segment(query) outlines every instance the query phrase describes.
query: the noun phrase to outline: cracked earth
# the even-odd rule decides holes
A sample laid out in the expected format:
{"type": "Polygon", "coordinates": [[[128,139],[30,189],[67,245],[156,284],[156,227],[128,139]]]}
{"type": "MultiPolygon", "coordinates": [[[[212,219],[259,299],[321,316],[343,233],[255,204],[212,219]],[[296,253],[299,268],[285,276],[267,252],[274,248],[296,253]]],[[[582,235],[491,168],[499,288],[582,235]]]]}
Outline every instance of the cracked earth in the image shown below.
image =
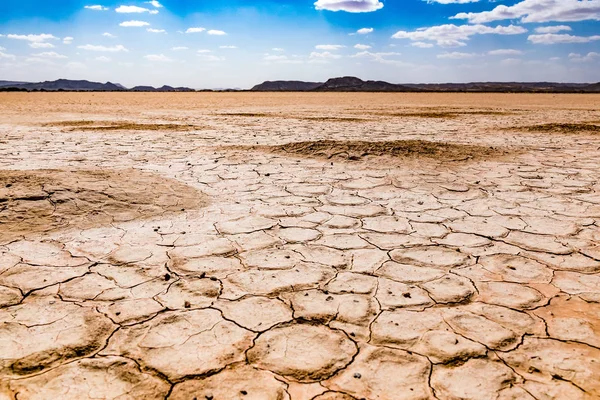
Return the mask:
{"type": "Polygon", "coordinates": [[[600,136],[594,128],[600,120],[600,99],[597,95],[376,94],[76,94],[0,94],[0,400],[8,399],[367,400],[426,399],[600,399],[600,136]]]}

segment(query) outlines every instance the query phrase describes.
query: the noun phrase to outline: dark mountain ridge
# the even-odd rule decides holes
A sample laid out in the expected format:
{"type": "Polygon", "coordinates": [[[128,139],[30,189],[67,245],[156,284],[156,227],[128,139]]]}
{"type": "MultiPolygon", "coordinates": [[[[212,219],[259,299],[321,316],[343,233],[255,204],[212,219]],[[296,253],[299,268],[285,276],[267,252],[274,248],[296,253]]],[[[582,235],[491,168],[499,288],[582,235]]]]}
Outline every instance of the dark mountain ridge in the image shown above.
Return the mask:
{"type": "Polygon", "coordinates": [[[11,89],[16,90],[39,91],[137,91],[160,92],[191,92],[196,90],[186,87],[179,87],[175,88],[170,86],[163,86],[159,88],[155,88],[151,86],[137,86],[131,89],[128,89],[122,85],[110,82],[102,83],[83,80],[77,80],[59,79],[54,81],[47,81],[35,83],[27,82],[22,82],[0,81],[0,90],[7,90],[11,89]]]}
{"type": "Polygon", "coordinates": [[[307,91],[312,90],[322,85],[322,82],[314,82],[292,81],[266,81],[261,84],[254,86],[250,91],[307,91]]]}
{"type": "MultiPolygon", "coordinates": [[[[331,79],[313,88],[308,88],[300,90],[294,88],[301,87],[302,82],[296,81],[278,81],[275,86],[270,81],[256,86],[250,91],[303,91],[332,92],[499,92],[550,93],[600,93],[600,83],[591,84],[587,83],[525,82],[483,82],[428,84],[394,84],[382,81],[364,81],[355,77],[342,77],[331,79]]],[[[315,83],[303,82],[306,84],[315,85],[315,83]]]]}

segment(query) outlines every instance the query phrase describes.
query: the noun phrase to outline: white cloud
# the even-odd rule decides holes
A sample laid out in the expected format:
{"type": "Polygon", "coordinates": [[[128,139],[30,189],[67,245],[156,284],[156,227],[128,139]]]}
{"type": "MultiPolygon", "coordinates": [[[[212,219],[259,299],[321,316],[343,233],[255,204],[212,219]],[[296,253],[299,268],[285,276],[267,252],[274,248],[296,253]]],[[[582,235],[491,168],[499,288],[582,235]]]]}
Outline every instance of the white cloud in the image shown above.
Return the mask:
{"type": "Polygon", "coordinates": [[[98,56],[100,57],[96,57],[95,60],[101,62],[108,62],[112,61],[112,59],[108,57],[104,56],[98,56]]]}
{"type": "Polygon", "coordinates": [[[122,45],[111,46],[111,47],[99,45],[95,45],[87,44],[88,45],[78,46],[79,49],[91,51],[104,52],[128,52],[128,49],[126,48],[122,45]]]}
{"type": "Polygon", "coordinates": [[[543,44],[548,45],[553,44],[576,43],[586,43],[594,41],[600,40],[600,35],[589,36],[587,37],[581,36],[577,36],[566,34],[554,34],[549,33],[545,34],[540,34],[530,35],[528,38],[529,41],[535,44],[543,44]]]}
{"type": "Polygon", "coordinates": [[[347,47],[343,45],[334,45],[328,44],[326,45],[316,45],[315,48],[319,50],[333,51],[337,51],[338,50],[347,47]]]}
{"type": "Polygon", "coordinates": [[[415,47],[424,48],[430,48],[434,47],[434,45],[430,43],[420,42],[413,42],[412,41],[411,46],[415,47]]]}
{"type": "Polygon", "coordinates": [[[210,35],[221,36],[226,35],[226,32],[225,32],[221,30],[210,30],[206,32],[210,35]]]}
{"type": "Polygon", "coordinates": [[[223,49],[236,49],[239,47],[232,45],[223,45],[225,46],[221,46],[218,48],[223,49]]]}
{"type": "Polygon", "coordinates": [[[148,55],[144,56],[144,58],[150,61],[167,62],[171,62],[172,60],[163,54],[159,54],[161,55],[148,55]]]}
{"type": "Polygon", "coordinates": [[[51,34],[37,34],[39,35],[32,34],[26,35],[8,34],[6,37],[10,39],[21,40],[25,40],[31,42],[37,43],[42,42],[49,40],[55,40],[60,39],[51,34]]]}
{"type": "Polygon", "coordinates": [[[523,52],[519,50],[513,49],[496,49],[498,50],[494,50],[487,52],[489,53],[486,54],[495,56],[500,55],[504,56],[507,55],[519,55],[523,54],[523,52]]]}
{"type": "Polygon", "coordinates": [[[384,4],[378,0],[318,0],[314,3],[316,10],[340,11],[344,11],[353,13],[370,12],[376,11],[383,8],[384,4]]]}
{"type": "Polygon", "coordinates": [[[272,51],[281,52],[283,52],[286,51],[282,48],[272,48],[272,51]]]}
{"type": "Polygon", "coordinates": [[[119,24],[119,26],[124,27],[140,27],[147,26],[151,25],[147,22],[134,20],[129,20],[131,21],[125,21],[119,24]]]}
{"type": "Polygon", "coordinates": [[[110,38],[117,38],[117,36],[107,32],[106,32],[102,34],[102,36],[110,38]]]}
{"type": "Polygon", "coordinates": [[[371,48],[371,46],[363,44],[357,44],[353,46],[355,47],[353,48],[361,50],[366,50],[371,48]]]}
{"type": "Polygon", "coordinates": [[[471,23],[486,23],[499,20],[515,19],[520,18],[522,22],[527,23],[531,22],[536,23],[556,21],[564,22],[569,21],[600,20],[600,1],[596,0],[524,0],[511,6],[500,5],[489,11],[474,13],[460,13],[451,18],[460,19],[466,19],[471,23]]]}
{"type": "Polygon", "coordinates": [[[147,28],[147,31],[153,33],[166,33],[166,30],[162,29],[147,28]]]}
{"type": "Polygon", "coordinates": [[[158,8],[163,8],[163,5],[158,1],[156,0],[146,1],[147,4],[151,4],[153,7],[158,8]]]}
{"type": "Polygon", "coordinates": [[[212,53],[212,50],[205,49],[201,49],[196,52],[200,54],[212,53]]]}
{"type": "Polygon", "coordinates": [[[88,9],[96,11],[104,11],[108,10],[108,7],[105,7],[101,5],[87,5],[83,7],[86,9],[88,9]]]}
{"type": "Polygon", "coordinates": [[[569,57],[570,61],[575,62],[589,62],[594,61],[598,59],[600,59],[600,53],[596,52],[590,52],[583,56],[579,54],[573,53],[569,54],[569,57]]]}
{"type": "Polygon", "coordinates": [[[329,52],[311,52],[310,56],[308,57],[311,59],[323,60],[330,59],[339,59],[343,57],[341,55],[333,54],[329,52]]]}
{"type": "Polygon", "coordinates": [[[47,48],[52,48],[56,47],[51,43],[43,42],[32,42],[28,44],[30,45],[29,46],[36,49],[47,48]]]}
{"type": "Polygon", "coordinates": [[[32,55],[38,57],[51,58],[64,59],[68,58],[67,56],[53,52],[43,52],[41,53],[34,54],[32,55]]]}
{"type": "Polygon", "coordinates": [[[185,33],[199,33],[205,31],[206,29],[202,27],[190,27],[192,28],[188,28],[185,33]]]}
{"type": "Polygon", "coordinates": [[[64,37],[63,40],[63,44],[67,44],[67,45],[72,43],[74,39],[73,37],[67,36],[69,37],[64,37]]]}
{"type": "Polygon", "coordinates": [[[172,51],[180,51],[187,50],[190,48],[183,46],[179,46],[171,48],[172,51]]]}
{"type": "Polygon", "coordinates": [[[448,52],[441,54],[437,55],[438,60],[439,59],[462,59],[471,58],[476,56],[476,54],[472,53],[452,52],[448,52]]]}
{"type": "Polygon", "coordinates": [[[399,39],[409,39],[415,41],[435,41],[439,46],[446,47],[457,47],[466,45],[465,41],[469,40],[471,36],[481,34],[488,34],[511,35],[526,33],[527,29],[515,25],[491,27],[483,25],[462,25],[458,26],[453,24],[447,24],[425,28],[420,28],[414,31],[399,31],[392,36],[392,38],[399,39]]]}
{"type": "Polygon", "coordinates": [[[375,30],[372,28],[362,28],[358,30],[357,29],[356,34],[364,35],[372,33],[375,30]]]}
{"type": "MultiPolygon", "coordinates": [[[[0,51],[0,59],[4,58],[5,59],[9,59],[13,60],[17,58],[15,56],[11,54],[3,53],[4,52],[0,51]]],[[[3,50],[3,48],[0,48],[1,51],[2,50],[3,50]]]]}
{"type": "Polygon", "coordinates": [[[143,13],[147,12],[151,14],[157,14],[159,10],[151,10],[146,8],[135,6],[120,6],[114,10],[118,13],[143,13]]]}
{"type": "Polygon", "coordinates": [[[564,31],[572,31],[571,27],[564,25],[559,25],[557,26],[553,26],[539,27],[535,29],[535,32],[540,33],[556,33],[564,31]]]}

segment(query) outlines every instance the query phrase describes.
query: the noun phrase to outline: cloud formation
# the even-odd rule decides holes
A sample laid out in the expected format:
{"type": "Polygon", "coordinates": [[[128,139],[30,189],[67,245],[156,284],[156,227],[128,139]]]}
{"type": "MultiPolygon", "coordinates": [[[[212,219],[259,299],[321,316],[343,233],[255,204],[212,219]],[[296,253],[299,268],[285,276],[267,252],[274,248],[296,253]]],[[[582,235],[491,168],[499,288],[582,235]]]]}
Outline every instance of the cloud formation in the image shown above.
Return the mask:
{"type": "Polygon", "coordinates": [[[52,48],[56,47],[51,43],[45,42],[32,42],[28,44],[30,45],[29,46],[36,49],[47,48],[52,48]]]}
{"type": "Polygon", "coordinates": [[[324,45],[316,45],[315,48],[319,50],[333,51],[337,51],[338,50],[347,47],[343,45],[338,45],[326,44],[324,45]]]}
{"type": "Polygon", "coordinates": [[[44,52],[40,53],[34,54],[32,55],[38,57],[53,58],[60,59],[64,59],[68,58],[67,56],[53,52],[44,52]]]}
{"type": "Polygon", "coordinates": [[[522,51],[514,49],[496,49],[498,50],[493,50],[488,52],[487,54],[490,55],[497,56],[502,55],[500,56],[513,55],[522,55],[523,53],[522,51]]]}
{"type": "Polygon", "coordinates": [[[338,11],[342,11],[354,13],[371,12],[376,11],[384,7],[384,4],[378,0],[318,0],[314,3],[316,10],[325,10],[337,12],[338,11]]]}
{"type": "Polygon", "coordinates": [[[97,11],[105,11],[109,9],[108,7],[105,7],[101,5],[87,5],[83,7],[86,9],[97,11]]]}
{"type": "Polygon", "coordinates": [[[91,51],[104,52],[129,52],[127,51],[129,50],[122,45],[110,46],[94,45],[88,44],[86,45],[78,46],[79,49],[91,51]]]}
{"type": "Polygon", "coordinates": [[[535,44],[540,44],[549,45],[554,44],[577,43],[587,43],[600,40],[600,35],[589,36],[585,37],[583,36],[576,36],[568,34],[556,34],[548,33],[546,34],[536,34],[528,36],[528,41],[529,41],[535,44]]]}
{"type": "Polygon", "coordinates": [[[135,6],[120,6],[114,10],[118,13],[143,13],[147,12],[151,14],[157,14],[160,12],[157,10],[151,10],[146,8],[135,6]]]}
{"type": "Polygon", "coordinates": [[[556,33],[564,31],[572,31],[571,27],[564,25],[559,25],[557,26],[553,26],[539,27],[535,29],[535,32],[540,33],[556,33]]]}
{"type": "Polygon", "coordinates": [[[206,28],[200,27],[191,27],[186,30],[185,33],[198,33],[202,32],[206,30],[206,28]]]}
{"type": "Polygon", "coordinates": [[[596,52],[590,52],[585,55],[581,56],[583,55],[576,53],[570,53],[568,57],[569,57],[570,61],[575,62],[589,62],[594,61],[600,59],[600,53],[596,52]]]}
{"type": "Polygon", "coordinates": [[[55,40],[60,39],[51,34],[32,34],[24,35],[12,34],[8,34],[6,37],[10,39],[21,40],[25,40],[31,42],[37,43],[42,42],[49,40],[55,40]]]}
{"type": "Polygon", "coordinates": [[[507,26],[500,26],[492,27],[480,24],[474,25],[462,25],[446,24],[427,28],[420,28],[414,31],[399,31],[392,36],[392,38],[399,39],[408,39],[421,42],[426,41],[433,41],[442,47],[456,47],[465,46],[470,37],[474,35],[490,34],[507,35],[525,34],[528,30],[520,26],[511,25],[507,26]]]}
{"type": "Polygon", "coordinates": [[[120,23],[119,26],[124,27],[142,27],[151,25],[148,22],[135,20],[131,20],[129,21],[125,21],[120,23]]]}
{"type": "Polygon", "coordinates": [[[458,19],[466,19],[471,23],[481,24],[500,20],[515,19],[520,19],[524,23],[538,23],[555,21],[564,22],[571,21],[600,20],[600,0],[524,0],[511,6],[501,5],[495,7],[492,11],[460,13],[451,18],[458,19]]]}
{"type": "Polygon", "coordinates": [[[375,30],[372,28],[362,28],[358,30],[357,29],[356,33],[361,35],[365,35],[373,32],[375,30]]]}
{"type": "Polygon", "coordinates": [[[473,53],[453,52],[445,52],[447,53],[438,54],[437,57],[439,59],[461,59],[472,58],[476,56],[477,55],[473,53]]]}
{"type": "Polygon", "coordinates": [[[227,35],[227,33],[221,30],[208,30],[207,33],[209,35],[220,36],[227,35]]]}

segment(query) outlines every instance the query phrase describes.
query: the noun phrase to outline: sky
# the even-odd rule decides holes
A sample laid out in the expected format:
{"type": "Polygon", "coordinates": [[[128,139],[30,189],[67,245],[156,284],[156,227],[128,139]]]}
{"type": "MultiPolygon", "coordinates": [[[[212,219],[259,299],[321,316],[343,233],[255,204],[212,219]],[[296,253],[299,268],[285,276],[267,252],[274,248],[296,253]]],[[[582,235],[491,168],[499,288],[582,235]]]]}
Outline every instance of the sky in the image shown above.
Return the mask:
{"type": "Polygon", "coordinates": [[[348,76],[399,83],[420,83],[500,81],[600,82],[600,0],[169,0],[0,0],[0,80],[37,82],[62,78],[117,82],[124,85],[185,86],[196,88],[247,88],[266,80],[324,81],[331,77],[348,76]]]}

